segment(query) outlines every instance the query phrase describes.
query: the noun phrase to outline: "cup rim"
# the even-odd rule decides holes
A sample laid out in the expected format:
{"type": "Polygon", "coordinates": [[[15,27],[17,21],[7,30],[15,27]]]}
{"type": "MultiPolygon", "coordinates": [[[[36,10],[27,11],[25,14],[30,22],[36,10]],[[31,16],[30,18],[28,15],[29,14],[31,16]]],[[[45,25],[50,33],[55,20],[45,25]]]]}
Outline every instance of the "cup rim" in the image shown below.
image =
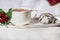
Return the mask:
{"type": "Polygon", "coordinates": [[[20,9],[16,8],[11,10],[14,12],[18,12],[29,11],[29,9],[19,8],[20,9]]]}

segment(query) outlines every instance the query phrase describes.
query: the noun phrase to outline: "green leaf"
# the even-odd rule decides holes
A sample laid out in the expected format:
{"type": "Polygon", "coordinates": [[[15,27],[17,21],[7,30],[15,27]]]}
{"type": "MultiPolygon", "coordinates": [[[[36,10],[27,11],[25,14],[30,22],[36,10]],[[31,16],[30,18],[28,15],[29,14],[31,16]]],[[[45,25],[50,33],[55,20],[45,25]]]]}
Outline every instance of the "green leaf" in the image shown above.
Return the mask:
{"type": "Polygon", "coordinates": [[[7,24],[9,24],[12,16],[12,8],[10,8],[6,15],[8,16],[8,20],[7,24]]]}
{"type": "Polygon", "coordinates": [[[1,9],[0,8],[0,13],[3,12],[5,12],[1,9]]]}
{"type": "Polygon", "coordinates": [[[6,25],[7,25],[7,22],[4,22],[1,24],[6,25]]]}
{"type": "Polygon", "coordinates": [[[6,15],[9,17],[11,17],[12,13],[12,8],[10,8],[7,13],[6,15]]]}

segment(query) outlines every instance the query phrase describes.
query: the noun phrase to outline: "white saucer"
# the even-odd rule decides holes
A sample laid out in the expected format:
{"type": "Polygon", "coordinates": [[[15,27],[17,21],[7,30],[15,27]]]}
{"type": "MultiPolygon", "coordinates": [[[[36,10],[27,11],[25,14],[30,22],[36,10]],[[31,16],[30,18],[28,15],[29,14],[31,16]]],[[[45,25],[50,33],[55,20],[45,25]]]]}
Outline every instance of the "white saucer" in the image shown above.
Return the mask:
{"type": "Polygon", "coordinates": [[[8,28],[41,28],[52,27],[59,27],[60,25],[60,23],[50,24],[38,24],[37,22],[37,24],[25,25],[20,26],[16,26],[8,25],[8,28]]]}
{"type": "Polygon", "coordinates": [[[26,25],[16,26],[8,25],[8,28],[40,28],[51,27],[59,27],[60,25],[60,17],[56,17],[59,21],[59,23],[49,24],[43,24],[39,23],[26,25]]]}

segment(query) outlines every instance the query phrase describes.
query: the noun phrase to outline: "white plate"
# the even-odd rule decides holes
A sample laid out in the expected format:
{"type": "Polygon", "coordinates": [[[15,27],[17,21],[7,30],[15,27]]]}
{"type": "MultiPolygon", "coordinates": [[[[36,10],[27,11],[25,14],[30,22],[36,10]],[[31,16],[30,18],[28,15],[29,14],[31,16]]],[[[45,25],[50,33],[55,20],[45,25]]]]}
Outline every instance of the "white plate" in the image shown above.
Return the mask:
{"type": "Polygon", "coordinates": [[[56,17],[59,21],[59,23],[49,24],[40,24],[40,23],[28,25],[18,26],[14,26],[10,25],[7,27],[12,28],[40,28],[51,27],[59,27],[60,25],[60,17],[56,17]]]}
{"type": "Polygon", "coordinates": [[[60,23],[50,24],[40,24],[36,23],[38,24],[26,25],[26,28],[40,28],[51,27],[59,27],[60,25],[60,23]]]}
{"type": "Polygon", "coordinates": [[[60,23],[57,23],[53,24],[37,24],[27,25],[19,26],[15,26],[9,25],[8,28],[41,28],[52,27],[59,27],[60,25],[60,23]]]}

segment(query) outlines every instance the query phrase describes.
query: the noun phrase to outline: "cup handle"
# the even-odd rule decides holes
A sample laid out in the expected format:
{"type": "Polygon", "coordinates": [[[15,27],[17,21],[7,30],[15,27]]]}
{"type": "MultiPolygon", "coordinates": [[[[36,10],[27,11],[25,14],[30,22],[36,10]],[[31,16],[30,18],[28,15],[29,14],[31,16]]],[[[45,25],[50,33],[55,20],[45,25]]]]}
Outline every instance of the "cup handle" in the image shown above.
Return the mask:
{"type": "Polygon", "coordinates": [[[37,15],[37,10],[32,10],[32,13],[34,11],[35,13],[36,11],[36,13],[33,18],[36,18],[37,15]]]}

